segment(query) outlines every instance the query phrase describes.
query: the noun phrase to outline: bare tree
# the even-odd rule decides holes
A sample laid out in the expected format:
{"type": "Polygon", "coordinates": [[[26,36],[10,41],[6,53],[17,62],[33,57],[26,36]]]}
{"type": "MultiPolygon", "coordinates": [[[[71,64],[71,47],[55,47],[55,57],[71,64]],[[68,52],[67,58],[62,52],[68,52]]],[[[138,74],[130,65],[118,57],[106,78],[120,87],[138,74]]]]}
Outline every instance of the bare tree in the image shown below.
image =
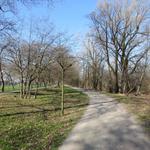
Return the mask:
{"type": "Polygon", "coordinates": [[[5,85],[4,76],[4,64],[5,66],[4,61],[5,57],[4,54],[5,56],[5,51],[7,48],[9,44],[9,43],[10,42],[6,41],[7,42],[3,41],[3,45],[1,42],[0,49],[0,75],[1,79],[2,87],[1,91],[4,92],[5,85]]]}
{"type": "Polygon", "coordinates": [[[128,84],[129,78],[136,70],[139,63],[145,55],[149,49],[144,47],[146,40],[149,35],[149,31],[146,30],[148,25],[149,18],[147,16],[149,13],[149,9],[147,6],[143,5],[138,1],[135,0],[130,2],[125,1],[121,1],[104,2],[100,4],[98,9],[90,15],[90,19],[91,19],[93,24],[92,29],[94,34],[92,34],[95,39],[103,48],[106,58],[107,62],[110,72],[110,78],[114,79],[113,87],[113,91],[118,92],[120,91],[126,94],[129,90],[129,86],[128,84]]]}
{"type": "Polygon", "coordinates": [[[62,93],[61,102],[61,115],[65,114],[64,113],[64,80],[66,71],[75,63],[75,61],[74,57],[69,54],[69,49],[63,46],[59,46],[55,48],[54,52],[54,54],[55,52],[54,57],[56,61],[59,65],[61,69],[61,77],[62,85],[61,89],[62,93]]]}
{"type": "Polygon", "coordinates": [[[96,89],[102,90],[102,86],[103,74],[103,70],[104,66],[103,61],[104,63],[104,57],[103,52],[99,46],[100,45],[98,45],[92,41],[93,40],[89,38],[85,44],[86,54],[86,59],[85,59],[87,62],[88,67],[87,65],[88,69],[89,67],[88,72],[88,78],[91,77],[92,87],[93,89],[98,90],[96,89]]]}

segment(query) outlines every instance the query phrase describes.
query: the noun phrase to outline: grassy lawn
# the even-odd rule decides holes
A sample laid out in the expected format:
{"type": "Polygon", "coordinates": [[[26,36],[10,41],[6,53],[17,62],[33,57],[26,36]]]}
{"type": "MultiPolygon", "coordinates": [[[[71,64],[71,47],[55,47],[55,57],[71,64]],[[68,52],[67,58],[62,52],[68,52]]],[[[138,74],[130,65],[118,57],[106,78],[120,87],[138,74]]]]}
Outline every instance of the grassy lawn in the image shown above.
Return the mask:
{"type": "MultiPolygon", "coordinates": [[[[14,89],[11,85],[5,85],[5,92],[9,92],[19,90],[20,86],[21,85],[18,84],[14,85],[14,89]]],[[[1,90],[1,85],[0,88],[1,90]]]]}
{"type": "Polygon", "coordinates": [[[126,104],[128,110],[136,116],[137,116],[137,117],[140,121],[144,127],[146,131],[148,134],[149,136],[150,134],[150,95],[145,95],[137,96],[131,95],[127,96],[122,94],[107,94],[107,95],[112,97],[116,99],[117,101],[121,103],[126,104]]]}
{"type": "Polygon", "coordinates": [[[77,122],[83,113],[88,102],[88,97],[83,93],[79,91],[72,89],[68,87],[65,87],[65,108],[66,106],[65,113],[63,117],[60,116],[60,102],[61,92],[59,88],[48,89],[42,89],[39,91],[37,99],[32,98],[30,99],[19,99],[19,95],[13,94],[4,94],[0,95],[0,150],[50,150],[48,149],[56,150],[66,137],[70,131],[77,122]]]}
{"type": "MultiPolygon", "coordinates": [[[[5,85],[5,87],[4,90],[5,88],[4,92],[10,92],[15,91],[19,91],[20,87],[20,86],[21,85],[17,84],[13,86],[15,87],[13,89],[12,85],[5,85]]],[[[32,85],[32,88],[35,88],[36,86],[37,85],[32,85]]],[[[1,85],[0,87],[0,93],[1,91],[1,85]]],[[[44,88],[44,86],[39,87],[42,88],[44,88]]]]}

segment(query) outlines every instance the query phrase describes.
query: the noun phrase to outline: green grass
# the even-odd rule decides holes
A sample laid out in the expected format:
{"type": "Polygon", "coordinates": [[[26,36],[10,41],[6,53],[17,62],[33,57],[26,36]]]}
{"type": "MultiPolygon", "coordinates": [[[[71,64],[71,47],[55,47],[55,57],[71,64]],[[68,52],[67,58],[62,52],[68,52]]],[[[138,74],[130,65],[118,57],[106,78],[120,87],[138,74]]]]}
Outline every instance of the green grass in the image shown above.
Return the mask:
{"type": "MultiPolygon", "coordinates": [[[[10,92],[15,91],[19,91],[20,87],[20,86],[21,85],[17,84],[13,86],[15,87],[13,89],[12,85],[5,85],[4,92],[10,92]]],[[[33,83],[32,88],[35,88],[37,86],[34,84],[33,83]]],[[[44,86],[41,86],[41,88],[44,88],[44,86]]],[[[1,90],[1,85],[0,87],[0,92],[1,90]]]]}
{"type": "Polygon", "coordinates": [[[145,129],[149,136],[150,136],[150,95],[143,95],[139,96],[131,95],[127,96],[122,94],[108,94],[107,92],[107,95],[112,97],[116,99],[119,103],[122,103],[126,105],[128,110],[136,116],[137,116],[137,117],[145,129]]]}
{"type": "Polygon", "coordinates": [[[63,141],[66,137],[70,131],[77,122],[83,113],[88,102],[88,97],[83,93],[79,91],[72,89],[68,87],[65,87],[65,109],[63,117],[60,116],[60,104],[61,92],[59,88],[48,89],[42,89],[39,91],[37,99],[32,98],[30,99],[19,99],[19,95],[13,94],[4,94],[0,95],[0,150],[47,150],[50,146],[52,150],[57,150],[58,146],[62,144],[63,141]]]}
{"type": "MultiPolygon", "coordinates": [[[[21,85],[18,84],[14,85],[14,89],[11,85],[5,85],[5,92],[9,92],[19,90],[20,86],[21,85]]],[[[0,88],[1,90],[1,85],[0,88]]]]}

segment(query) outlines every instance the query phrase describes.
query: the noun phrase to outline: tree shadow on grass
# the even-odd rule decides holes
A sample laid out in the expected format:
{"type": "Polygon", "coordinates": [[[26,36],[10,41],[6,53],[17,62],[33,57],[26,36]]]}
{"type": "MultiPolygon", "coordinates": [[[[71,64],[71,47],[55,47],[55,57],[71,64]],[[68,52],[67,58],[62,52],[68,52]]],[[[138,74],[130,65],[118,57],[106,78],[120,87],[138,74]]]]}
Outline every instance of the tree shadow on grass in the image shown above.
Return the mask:
{"type": "MultiPolygon", "coordinates": [[[[23,110],[22,112],[8,113],[4,114],[0,114],[0,117],[14,116],[19,115],[24,115],[28,114],[26,115],[32,114],[43,113],[57,111],[61,110],[61,107],[56,107],[49,109],[44,108],[40,107],[41,105],[36,106],[32,105],[21,105],[19,106],[15,106],[17,107],[21,107],[19,108],[24,107],[28,107],[37,109],[39,110],[24,112],[23,110]]],[[[113,101],[107,101],[107,102],[105,101],[96,103],[90,104],[90,107],[99,107],[99,105],[103,105],[103,103],[107,103],[109,104],[110,102],[110,106],[113,102],[115,102],[114,105],[118,104],[116,103],[118,102],[111,100],[113,101]]],[[[68,106],[65,106],[65,109],[76,108],[80,108],[88,105],[88,103],[83,103],[81,104],[72,105],[68,106]]],[[[14,107],[5,107],[8,108],[16,108],[14,107]]],[[[50,103],[45,103],[48,104],[52,104],[50,103]]]]}
{"type": "MultiPolygon", "coordinates": [[[[26,112],[22,111],[22,112],[8,113],[4,114],[0,114],[0,117],[14,116],[19,115],[27,115],[25,114],[29,115],[30,114],[43,113],[55,111],[59,111],[61,108],[60,107],[56,107],[51,109],[47,109],[39,107],[36,107],[32,105],[28,105],[28,107],[30,107],[35,108],[40,110],[26,112]]],[[[83,104],[73,105],[75,106],[71,105],[73,106],[66,106],[65,109],[74,108],[78,107],[78,108],[88,105],[87,103],[83,104]]],[[[24,106],[23,104],[22,106],[24,106]]]]}

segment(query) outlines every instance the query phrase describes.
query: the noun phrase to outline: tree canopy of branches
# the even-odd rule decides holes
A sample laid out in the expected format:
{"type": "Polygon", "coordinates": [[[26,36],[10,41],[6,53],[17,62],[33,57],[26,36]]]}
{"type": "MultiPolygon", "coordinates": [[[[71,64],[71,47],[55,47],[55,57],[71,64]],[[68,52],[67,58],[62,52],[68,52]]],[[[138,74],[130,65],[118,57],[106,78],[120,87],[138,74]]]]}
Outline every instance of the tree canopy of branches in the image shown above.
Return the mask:
{"type": "MultiPolygon", "coordinates": [[[[150,15],[149,10],[149,6],[145,5],[147,3],[141,3],[141,1],[134,0],[128,1],[119,1],[115,0],[113,1],[105,1],[99,4],[98,8],[93,12],[91,13],[89,17],[92,23],[91,27],[91,31],[90,35],[95,43],[99,45],[99,49],[103,52],[108,67],[106,68],[109,73],[109,84],[108,82],[109,91],[119,93],[117,92],[127,93],[133,90],[138,89],[138,85],[141,85],[141,81],[143,74],[136,76],[135,74],[137,73],[141,64],[145,62],[148,52],[150,48],[148,45],[150,33],[150,29],[149,24],[150,21],[148,16],[150,15]],[[137,81],[136,84],[132,82],[135,75],[137,81]]],[[[145,67],[147,65],[144,65],[144,69],[145,67]]],[[[144,70],[141,72],[146,72],[144,70]]]]}

